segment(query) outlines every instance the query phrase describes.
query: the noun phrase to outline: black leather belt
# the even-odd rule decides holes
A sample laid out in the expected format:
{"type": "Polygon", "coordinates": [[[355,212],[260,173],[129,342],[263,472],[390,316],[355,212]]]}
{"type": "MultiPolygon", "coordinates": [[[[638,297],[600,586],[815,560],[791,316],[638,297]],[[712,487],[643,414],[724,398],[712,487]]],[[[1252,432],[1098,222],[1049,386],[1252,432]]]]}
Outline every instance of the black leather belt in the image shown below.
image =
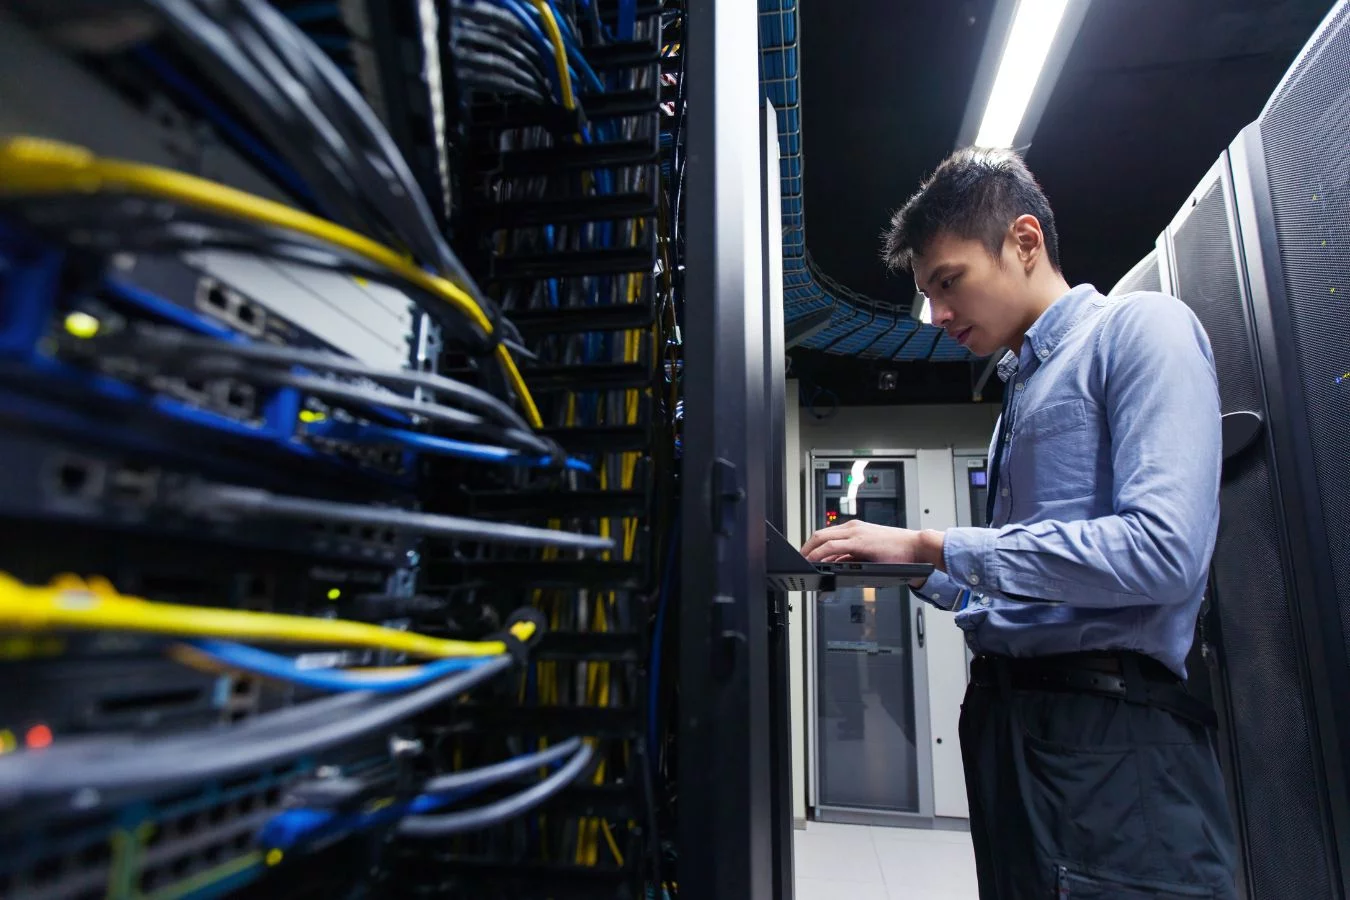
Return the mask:
{"type": "Polygon", "coordinates": [[[1101,695],[1161,709],[1209,728],[1217,728],[1217,716],[1207,705],[1187,692],[1181,679],[1153,658],[1135,652],[1091,652],[1058,656],[1023,658],[983,655],[972,660],[971,679],[973,684],[983,688],[998,688],[1002,684],[1017,690],[1077,692],[1101,695]]]}

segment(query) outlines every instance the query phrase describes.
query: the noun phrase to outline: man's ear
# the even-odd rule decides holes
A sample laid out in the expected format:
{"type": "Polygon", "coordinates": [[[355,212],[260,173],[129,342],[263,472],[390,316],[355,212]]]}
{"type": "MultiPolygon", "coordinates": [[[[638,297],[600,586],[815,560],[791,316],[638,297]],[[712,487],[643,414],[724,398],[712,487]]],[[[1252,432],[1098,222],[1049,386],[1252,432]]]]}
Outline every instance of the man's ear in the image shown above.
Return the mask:
{"type": "Polygon", "coordinates": [[[1013,221],[1010,227],[1017,252],[1018,258],[1026,272],[1030,272],[1044,251],[1044,236],[1038,219],[1032,214],[1023,214],[1013,221]]]}

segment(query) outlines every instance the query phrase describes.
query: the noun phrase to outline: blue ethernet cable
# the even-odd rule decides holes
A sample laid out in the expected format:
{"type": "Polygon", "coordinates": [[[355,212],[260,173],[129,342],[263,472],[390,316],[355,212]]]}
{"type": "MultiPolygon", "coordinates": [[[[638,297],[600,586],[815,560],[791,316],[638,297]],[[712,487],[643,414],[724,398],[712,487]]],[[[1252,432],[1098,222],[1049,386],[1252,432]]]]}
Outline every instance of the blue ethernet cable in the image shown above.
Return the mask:
{"type": "MultiPolygon", "coordinates": [[[[559,29],[564,39],[564,47],[573,70],[581,73],[586,83],[593,89],[599,92],[603,92],[605,87],[582,54],[575,34],[572,30],[568,19],[558,9],[553,0],[548,0],[548,5],[559,25],[559,29]]],[[[528,11],[538,15],[538,10],[531,6],[528,11]]]]}
{"type": "MultiPolygon", "coordinates": [[[[471,443],[443,437],[378,425],[327,420],[306,425],[309,434],[325,438],[356,443],[397,443],[415,450],[483,462],[546,468],[555,465],[551,457],[527,455],[516,450],[492,445],[471,443]]],[[[567,470],[590,473],[593,467],[581,459],[567,458],[562,465],[567,470]]]]}
{"type": "Polygon", "coordinates": [[[559,103],[561,101],[561,86],[553,55],[553,46],[534,19],[522,4],[515,0],[493,0],[497,5],[505,9],[520,20],[540,50],[546,64],[545,69],[558,94],[559,103]]]}
{"type": "Polygon", "coordinates": [[[229,668],[245,670],[265,677],[326,691],[364,691],[378,693],[399,693],[423,686],[452,673],[468,670],[498,657],[463,657],[442,659],[414,667],[405,675],[363,675],[358,672],[338,669],[307,669],[301,667],[291,658],[233,642],[204,639],[182,641],[191,654],[198,654],[229,668]]]}
{"type": "Polygon", "coordinates": [[[519,756],[494,764],[433,779],[425,785],[425,792],[405,802],[393,804],[370,812],[340,813],[325,809],[295,808],[282,811],[267,821],[259,835],[259,844],[266,850],[290,851],[298,847],[330,836],[350,834],[386,825],[410,815],[426,814],[470,797],[493,785],[544,767],[554,767],[581,747],[581,738],[572,738],[545,750],[519,756]]]}

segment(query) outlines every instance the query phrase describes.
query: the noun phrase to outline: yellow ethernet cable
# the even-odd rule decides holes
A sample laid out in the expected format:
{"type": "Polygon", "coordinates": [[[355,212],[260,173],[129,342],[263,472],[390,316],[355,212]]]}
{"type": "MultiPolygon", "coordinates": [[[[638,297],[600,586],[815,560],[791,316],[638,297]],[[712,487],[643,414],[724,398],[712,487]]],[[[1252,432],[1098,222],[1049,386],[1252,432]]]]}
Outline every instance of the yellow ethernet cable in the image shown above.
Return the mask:
{"type": "MultiPolygon", "coordinates": [[[[392,272],[457,309],[487,335],[493,335],[493,324],[478,301],[446,278],[427,273],[390,248],[352,230],[285,205],[185,173],[126,161],[100,158],[85,148],[33,137],[16,137],[0,142],[0,195],[93,194],[108,191],[127,191],[165,199],[208,212],[294,232],[341,248],[392,272]]],[[[531,394],[506,346],[498,342],[495,353],[533,428],[544,425],[531,394]]]]}
{"type": "MultiPolygon", "coordinates": [[[[40,632],[71,630],[111,630],[179,636],[208,637],[245,641],[359,647],[387,650],[427,658],[496,656],[507,652],[507,646],[498,640],[477,642],[441,639],[360,622],[160,603],[118,593],[106,580],[94,577],[87,581],[64,575],[43,588],[28,585],[0,572],[0,630],[40,632]]],[[[534,622],[514,622],[509,632],[522,641],[531,639],[536,629],[534,622]]]]}

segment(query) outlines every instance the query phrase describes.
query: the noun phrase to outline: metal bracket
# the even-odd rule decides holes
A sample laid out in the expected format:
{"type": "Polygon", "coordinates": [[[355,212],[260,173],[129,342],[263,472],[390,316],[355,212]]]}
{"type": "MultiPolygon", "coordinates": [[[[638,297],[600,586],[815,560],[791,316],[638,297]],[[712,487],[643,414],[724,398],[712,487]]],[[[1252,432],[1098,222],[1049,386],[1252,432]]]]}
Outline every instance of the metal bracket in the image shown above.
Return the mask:
{"type": "Polygon", "coordinates": [[[738,645],[748,645],[748,637],[743,632],[726,627],[730,611],[736,602],[734,597],[728,595],[720,594],[713,598],[710,617],[711,659],[711,674],[716,681],[723,683],[730,678],[735,668],[738,645]]]}
{"type": "Polygon", "coordinates": [[[740,486],[739,473],[735,465],[724,459],[718,458],[713,461],[711,468],[711,498],[710,519],[712,531],[716,534],[729,537],[732,532],[731,523],[734,517],[735,505],[745,499],[745,490],[740,486]]]}

